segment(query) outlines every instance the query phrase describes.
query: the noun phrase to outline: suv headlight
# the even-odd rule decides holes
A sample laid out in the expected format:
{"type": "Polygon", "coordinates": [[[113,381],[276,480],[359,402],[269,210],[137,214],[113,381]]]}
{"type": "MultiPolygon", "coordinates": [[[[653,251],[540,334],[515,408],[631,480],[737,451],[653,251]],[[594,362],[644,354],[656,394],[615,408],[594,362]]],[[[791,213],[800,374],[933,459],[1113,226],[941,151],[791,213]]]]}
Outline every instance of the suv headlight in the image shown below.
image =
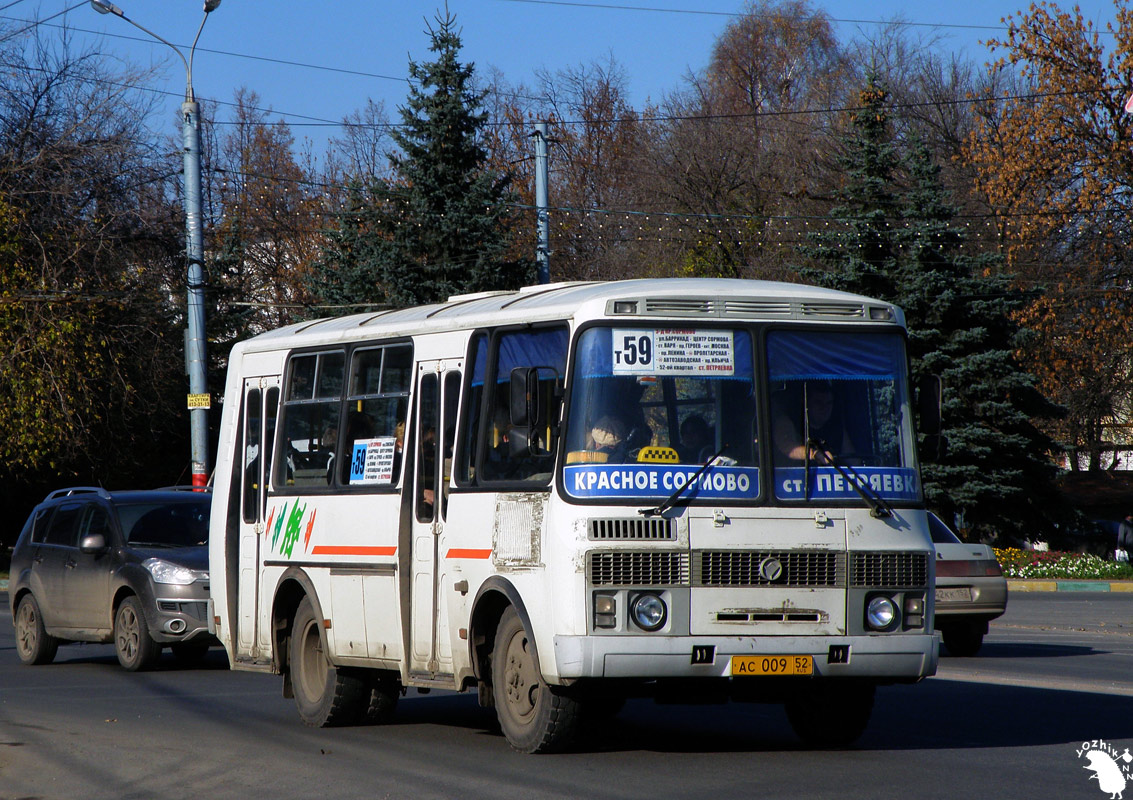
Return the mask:
{"type": "Polygon", "coordinates": [[[196,581],[199,573],[186,567],[157,558],[149,558],[142,562],[142,566],[148,570],[155,582],[164,584],[183,585],[189,585],[196,581]]]}

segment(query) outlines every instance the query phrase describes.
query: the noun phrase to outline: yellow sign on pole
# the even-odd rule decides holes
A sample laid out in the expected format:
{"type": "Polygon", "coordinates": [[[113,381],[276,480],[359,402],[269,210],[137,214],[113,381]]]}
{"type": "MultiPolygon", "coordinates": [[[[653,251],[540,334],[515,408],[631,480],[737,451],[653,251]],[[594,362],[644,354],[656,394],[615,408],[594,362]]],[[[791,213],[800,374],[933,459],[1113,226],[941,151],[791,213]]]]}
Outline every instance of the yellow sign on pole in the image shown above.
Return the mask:
{"type": "Polygon", "coordinates": [[[194,409],[200,408],[207,409],[211,408],[211,393],[202,393],[200,394],[187,394],[187,408],[194,409]]]}

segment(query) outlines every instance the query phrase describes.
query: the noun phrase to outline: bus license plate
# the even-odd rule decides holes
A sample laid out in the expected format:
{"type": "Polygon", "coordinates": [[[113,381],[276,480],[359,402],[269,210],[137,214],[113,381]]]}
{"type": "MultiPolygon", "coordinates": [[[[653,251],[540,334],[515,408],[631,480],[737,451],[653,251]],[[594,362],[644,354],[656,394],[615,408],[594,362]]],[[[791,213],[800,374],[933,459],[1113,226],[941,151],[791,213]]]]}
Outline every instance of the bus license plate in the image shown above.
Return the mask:
{"type": "Polygon", "coordinates": [[[733,677],[751,675],[811,675],[813,671],[812,656],[784,655],[770,655],[762,656],[745,655],[731,657],[731,673],[733,677]]]}

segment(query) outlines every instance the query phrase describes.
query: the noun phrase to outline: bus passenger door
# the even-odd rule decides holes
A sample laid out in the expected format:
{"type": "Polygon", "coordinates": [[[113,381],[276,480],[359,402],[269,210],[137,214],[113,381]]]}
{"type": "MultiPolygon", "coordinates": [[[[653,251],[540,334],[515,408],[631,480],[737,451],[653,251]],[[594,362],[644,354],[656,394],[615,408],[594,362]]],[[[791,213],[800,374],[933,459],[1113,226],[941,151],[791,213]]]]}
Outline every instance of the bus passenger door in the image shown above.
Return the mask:
{"type": "Polygon", "coordinates": [[[410,606],[410,672],[432,676],[452,674],[452,656],[447,634],[447,615],[438,602],[438,583],[445,579],[438,572],[439,559],[438,544],[443,531],[458,401],[461,363],[453,360],[423,362],[418,365],[418,389],[415,408],[414,466],[411,553],[412,576],[410,606]]]}
{"type": "Polygon", "coordinates": [[[238,556],[238,601],[235,644],[237,657],[243,660],[256,660],[260,657],[258,605],[263,552],[262,544],[265,528],[266,492],[279,403],[279,378],[273,377],[247,379],[244,386],[243,451],[238,457],[241,471],[241,514],[238,556]]]}

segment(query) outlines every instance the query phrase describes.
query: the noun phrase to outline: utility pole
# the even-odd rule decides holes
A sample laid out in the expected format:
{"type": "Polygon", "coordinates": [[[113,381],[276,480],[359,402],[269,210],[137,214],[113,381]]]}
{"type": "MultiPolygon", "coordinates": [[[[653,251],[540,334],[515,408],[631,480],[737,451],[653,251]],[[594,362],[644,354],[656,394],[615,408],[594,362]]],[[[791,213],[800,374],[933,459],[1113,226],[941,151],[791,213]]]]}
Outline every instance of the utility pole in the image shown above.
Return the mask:
{"type": "Polygon", "coordinates": [[[535,140],[535,196],[537,227],[537,240],[536,257],[538,268],[538,283],[545,284],[550,283],[549,268],[549,256],[550,250],[549,239],[548,194],[549,172],[547,138],[548,126],[546,122],[537,122],[533,136],[535,140]]]}
{"type": "Polygon", "coordinates": [[[203,17],[187,59],[178,47],[127,17],[121,9],[106,0],[91,0],[91,4],[99,13],[117,16],[174,50],[181,59],[186,69],[186,84],[185,99],[181,107],[183,152],[184,204],[186,223],[187,299],[187,328],[185,342],[185,365],[189,380],[187,403],[190,415],[192,486],[203,487],[207,484],[209,469],[208,436],[208,415],[212,400],[207,385],[207,360],[205,326],[202,209],[201,155],[199,129],[200,108],[195,98],[192,83],[192,64],[196,45],[209,14],[219,6],[221,0],[205,0],[203,17]]]}
{"type": "Polygon", "coordinates": [[[199,125],[200,106],[190,95],[182,105],[183,147],[183,160],[185,193],[187,280],[187,336],[185,358],[189,382],[188,404],[190,416],[192,467],[192,486],[202,487],[207,484],[209,468],[208,435],[208,418],[211,400],[207,384],[207,360],[205,326],[201,168],[199,125]]]}

